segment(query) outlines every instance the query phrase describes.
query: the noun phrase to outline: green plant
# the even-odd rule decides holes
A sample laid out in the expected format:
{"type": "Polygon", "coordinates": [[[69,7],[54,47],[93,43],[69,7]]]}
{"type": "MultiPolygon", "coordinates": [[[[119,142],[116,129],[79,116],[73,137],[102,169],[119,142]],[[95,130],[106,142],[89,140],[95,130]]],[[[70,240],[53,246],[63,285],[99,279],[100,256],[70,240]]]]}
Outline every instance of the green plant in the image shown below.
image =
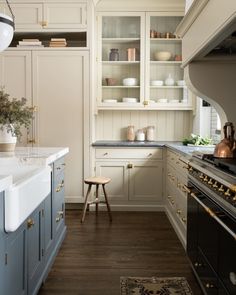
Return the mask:
{"type": "Polygon", "coordinates": [[[206,138],[199,136],[201,135],[197,135],[192,133],[191,136],[191,138],[187,138],[183,139],[182,144],[183,142],[183,145],[191,144],[196,145],[208,145],[212,144],[212,139],[207,137],[204,137],[206,138]]]}
{"type": "Polygon", "coordinates": [[[33,113],[32,108],[26,106],[26,102],[27,102],[26,98],[17,99],[15,98],[10,98],[10,95],[6,93],[5,92],[3,88],[1,88],[0,91],[0,128],[2,131],[5,125],[6,127],[8,132],[11,132],[13,136],[15,136],[19,139],[20,139],[22,135],[21,128],[23,126],[27,129],[31,124],[33,117],[33,113]]]}

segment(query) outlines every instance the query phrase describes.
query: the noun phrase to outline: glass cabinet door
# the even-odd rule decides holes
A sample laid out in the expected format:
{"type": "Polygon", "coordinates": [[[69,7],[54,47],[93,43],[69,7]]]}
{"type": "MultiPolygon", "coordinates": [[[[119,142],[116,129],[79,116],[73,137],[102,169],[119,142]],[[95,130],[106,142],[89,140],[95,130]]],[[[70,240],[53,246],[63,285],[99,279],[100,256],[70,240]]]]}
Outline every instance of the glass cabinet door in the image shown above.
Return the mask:
{"type": "Polygon", "coordinates": [[[125,15],[116,14],[112,15],[100,15],[99,22],[101,28],[100,32],[101,38],[100,38],[98,62],[100,66],[98,73],[98,88],[100,89],[98,97],[98,107],[105,109],[110,107],[127,108],[132,108],[140,104],[143,99],[144,93],[144,75],[141,75],[144,69],[144,16],[141,12],[140,14],[128,13],[125,15]]]}
{"type": "Polygon", "coordinates": [[[181,39],[175,35],[176,28],[182,19],[181,13],[171,16],[150,13],[146,20],[147,65],[148,71],[147,69],[146,93],[147,93],[146,97],[149,97],[149,103],[161,107],[178,109],[186,106],[189,104],[188,97],[188,91],[185,84],[184,77],[184,72],[181,67],[182,61],[182,54],[181,56],[182,48],[181,39]]]}

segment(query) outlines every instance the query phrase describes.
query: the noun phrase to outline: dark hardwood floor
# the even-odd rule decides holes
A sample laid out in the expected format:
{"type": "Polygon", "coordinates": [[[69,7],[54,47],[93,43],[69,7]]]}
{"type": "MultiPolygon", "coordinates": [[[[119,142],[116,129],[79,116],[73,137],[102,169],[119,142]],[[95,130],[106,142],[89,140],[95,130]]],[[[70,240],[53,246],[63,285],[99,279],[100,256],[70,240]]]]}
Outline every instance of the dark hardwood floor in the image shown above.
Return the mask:
{"type": "Polygon", "coordinates": [[[192,289],[194,295],[198,295],[202,294],[198,285],[192,273],[183,248],[169,222],[164,212],[112,212],[113,218],[113,223],[109,224],[107,212],[99,212],[98,216],[90,212],[86,214],[85,223],[81,225],[80,223],[81,211],[73,210],[67,210],[66,220],[67,226],[67,235],[46,282],[37,295],[63,294],[68,295],[120,295],[119,282],[121,276],[152,276],[163,277],[182,276],[186,277],[192,289]]]}

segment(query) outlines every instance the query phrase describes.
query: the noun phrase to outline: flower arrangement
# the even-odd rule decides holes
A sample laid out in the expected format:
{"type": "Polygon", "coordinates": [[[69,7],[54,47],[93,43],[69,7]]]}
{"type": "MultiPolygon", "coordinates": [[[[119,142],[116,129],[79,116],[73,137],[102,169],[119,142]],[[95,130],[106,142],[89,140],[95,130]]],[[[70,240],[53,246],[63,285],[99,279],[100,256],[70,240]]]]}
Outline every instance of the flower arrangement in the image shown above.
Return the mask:
{"type": "Polygon", "coordinates": [[[6,128],[8,133],[11,132],[12,136],[14,136],[20,139],[22,135],[21,128],[23,125],[26,129],[27,128],[31,125],[33,117],[33,113],[32,108],[26,105],[28,99],[24,98],[19,99],[15,98],[10,98],[10,95],[5,92],[3,88],[1,88],[0,91],[0,130],[2,130],[6,128]]]}

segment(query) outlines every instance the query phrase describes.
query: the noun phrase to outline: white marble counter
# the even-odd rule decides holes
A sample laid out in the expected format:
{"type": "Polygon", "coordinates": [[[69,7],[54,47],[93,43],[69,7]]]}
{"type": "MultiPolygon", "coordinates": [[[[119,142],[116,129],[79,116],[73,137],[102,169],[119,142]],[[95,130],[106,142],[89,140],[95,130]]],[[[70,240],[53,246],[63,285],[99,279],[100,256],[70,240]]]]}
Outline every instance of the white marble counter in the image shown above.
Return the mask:
{"type": "Polygon", "coordinates": [[[42,166],[46,166],[50,164],[59,158],[65,156],[69,152],[69,148],[57,148],[51,147],[47,148],[41,147],[20,147],[16,148],[15,152],[0,152],[0,192],[5,190],[13,186],[19,179],[26,178],[28,174],[27,174],[25,170],[31,170],[29,169],[17,169],[20,167],[28,165],[38,167],[42,166]]]}
{"type": "Polygon", "coordinates": [[[12,176],[10,175],[0,175],[0,192],[4,191],[9,188],[12,184],[13,180],[12,181],[12,176]]]}
{"type": "MultiPolygon", "coordinates": [[[[28,165],[48,165],[50,164],[59,158],[64,156],[69,152],[69,148],[51,147],[20,147],[16,148],[15,152],[0,152],[0,164],[4,162],[8,162],[9,164],[12,160],[13,162],[17,159],[20,163],[28,165]]],[[[0,170],[1,172],[1,167],[0,170]]]]}

